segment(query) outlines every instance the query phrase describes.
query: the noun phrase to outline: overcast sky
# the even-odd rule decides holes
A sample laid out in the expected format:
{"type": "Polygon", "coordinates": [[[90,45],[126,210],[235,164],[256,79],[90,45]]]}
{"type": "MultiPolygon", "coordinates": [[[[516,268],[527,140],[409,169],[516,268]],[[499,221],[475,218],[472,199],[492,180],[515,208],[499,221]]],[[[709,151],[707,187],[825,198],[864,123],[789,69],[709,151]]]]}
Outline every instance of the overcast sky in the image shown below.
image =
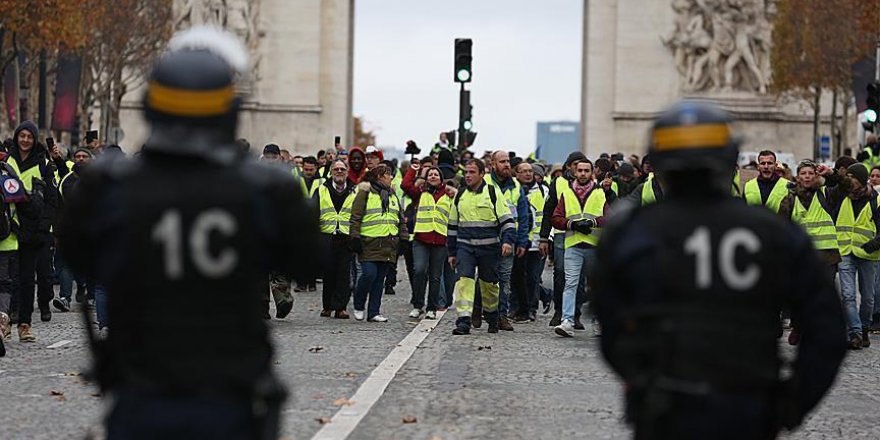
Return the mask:
{"type": "Polygon", "coordinates": [[[473,82],[467,85],[471,93],[474,128],[478,133],[476,149],[480,150],[500,147],[527,154],[534,150],[537,121],[566,120],[578,121],[580,117],[582,18],[583,0],[432,0],[426,1],[356,0],[354,67],[354,114],[364,117],[367,126],[377,133],[377,144],[403,146],[407,139],[414,139],[424,151],[435,142],[439,132],[456,128],[458,115],[458,84],[453,82],[453,43],[455,38],[468,37],[473,39],[473,82]]]}

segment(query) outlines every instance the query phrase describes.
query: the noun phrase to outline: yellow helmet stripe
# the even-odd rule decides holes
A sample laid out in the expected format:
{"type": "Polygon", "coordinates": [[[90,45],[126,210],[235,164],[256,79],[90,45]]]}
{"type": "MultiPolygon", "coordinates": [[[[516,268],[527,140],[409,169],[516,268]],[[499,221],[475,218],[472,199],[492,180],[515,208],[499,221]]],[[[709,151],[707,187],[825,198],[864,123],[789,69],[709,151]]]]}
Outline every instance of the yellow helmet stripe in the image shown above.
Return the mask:
{"type": "Polygon", "coordinates": [[[664,151],[682,149],[705,148],[721,148],[730,144],[730,127],[726,124],[704,124],[702,125],[680,126],[660,128],[654,130],[653,137],[654,151],[664,151]]]}
{"type": "Polygon", "coordinates": [[[178,116],[191,117],[205,116],[203,117],[218,116],[229,112],[235,97],[235,91],[232,85],[219,89],[199,91],[181,89],[165,86],[152,81],[148,85],[147,103],[149,107],[158,111],[178,116]]]}

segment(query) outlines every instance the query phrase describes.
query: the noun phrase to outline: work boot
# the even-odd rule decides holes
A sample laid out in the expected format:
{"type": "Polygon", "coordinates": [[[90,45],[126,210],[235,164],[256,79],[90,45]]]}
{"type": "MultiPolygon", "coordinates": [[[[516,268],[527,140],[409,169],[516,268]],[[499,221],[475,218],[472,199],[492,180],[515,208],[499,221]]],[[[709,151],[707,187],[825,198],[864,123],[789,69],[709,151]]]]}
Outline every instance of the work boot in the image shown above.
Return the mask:
{"type": "Polygon", "coordinates": [[[585,327],[581,321],[581,317],[578,315],[575,316],[574,324],[573,328],[577,330],[585,330],[585,327]]]}
{"type": "Polygon", "coordinates": [[[549,323],[549,326],[554,327],[555,327],[561,324],[562,318],[562,312],[560,311],[555,311],[554,314],[549,323]]]}
{"type": "Polygon", "coordinates": [[[848,348],[852,350],[860,350],[862,347],[862,342],[863,344],[862,337],[858,334],[852,334],[849,339],[848,348]]]}
{"type": "Polygon", "coordinates": [[[500,328],[499,323],[499,315],[498,311],[493,313],[485,313],[485,319],[488,325],[488,333],[498,333],[500,328]]]}
{"type": "Polygon", "coordinates": [[[36,338],[31,332],[31,328],[30,324],[22,323],[18,325],[19,342],[35,342],[36,338]]]}
{"type": "Polygon", "coordinates": [[[75,297],[76,302],[81,303],[85,301],[86,290],[85,286],[81,284],[77,284],[77,288],[76,292],[75,297]]]}
{"type": "Polygon", "coordinates": [[[282,301],[276,305],[276,318],[281,319],[285,318],[291,311],[293,306],[293,301],[282,301]]]}
{"type": "Polygon", "coordinates": [[[869,335],[869,331],[867,330],[863,330],[862,337],[861,347],[864,348],[869,348],[871,345],[870,337],[869,335]]]}
{"type": "Polygon", "coordinates": [[[41,310],[40,316],[42,322],[47,322],[51,321],[52,316],[52,312],[48,308],[46,309],[41,310]]]}
{"type": "Polygon", "coordinates": [[[480,309],[474,309],[472,312],[470,321],[471,321],[473,328],[481,328],[482,324],[482,310],[480,309]]]}
{"type": "Polygon", "coordinates": [[[0,338],[9,339],[11,336],[10,317],[6,313],[0,312],[0,338]]]}
{"type": "Polygon", "coordinates": [[[468,317],[459,317],[456,321],[456,325],[452,332],[453,335],[465,335],[470,334],[471,323],[471,319],[468,317]]]}
{"type": "Polygon", "coordinates": [[[509,319],[505,316],[506,317],[501,317],[498,323],[498,327],[502,330],[507,331],[513,331],[514,329],[510,322],[509,323],[509,319]]]}

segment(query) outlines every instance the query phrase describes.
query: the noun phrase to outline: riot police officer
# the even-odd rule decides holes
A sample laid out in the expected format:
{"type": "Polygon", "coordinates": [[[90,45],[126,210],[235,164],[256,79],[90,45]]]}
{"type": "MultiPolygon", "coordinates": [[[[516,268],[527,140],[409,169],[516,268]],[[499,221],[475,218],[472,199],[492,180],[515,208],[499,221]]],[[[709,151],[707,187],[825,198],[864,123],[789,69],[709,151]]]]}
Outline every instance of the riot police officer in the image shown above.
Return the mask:
{"type": "Polygon", "coordinates": [[[627,419],[635,425],[635,439],[720,439],[773,439],[781,428],[794,429],[831,386],[845,352],[844,322],[840,302],[818,259],[808,236],[798,227],[780,219],[764,208],[750,207],[731,197],[730,184],[739,148],[731,135],[731,121],[725,112],[707,104],[684,101],[661,113],[651,129],[649,153],[666,192],[664,200],[618,214],[604,231],[599,246],[596,276],[597,312],[603,329],[601,347],[607,361],[626,383],[627,419]],[[802,339],[788,379],[780,379],[781,360],[777,340],[780,307],[791,309],[792,318],[804,324],[802,339]]]}
{"type": "Polygon", "coordinates": [[[301,279],[314,275],[313,258],[301,258],[317,247],[317,215],[312,215],[296,178],[283,170],[245,159],[234,141],[239,104],[233,80],[246,64],[245,48],[234,37],[213,29],[194,28],[171,39],[170,51],[160,58],[150,75],[144,101],[146,117],[153,127],[140,155],[132,160],[106,159],[97,161],[82,175],[78,190],[67,203],[60,233],[61,248],[74,270],[99,280],[108,291],[110,329],[107,338],[95,343],[97,381],[114,398],[107,425],[108,438],[276,438],[278,409],[285,393],[271,371],[272,348],[263,318],[263,287],[271,269],[301,279]]]}

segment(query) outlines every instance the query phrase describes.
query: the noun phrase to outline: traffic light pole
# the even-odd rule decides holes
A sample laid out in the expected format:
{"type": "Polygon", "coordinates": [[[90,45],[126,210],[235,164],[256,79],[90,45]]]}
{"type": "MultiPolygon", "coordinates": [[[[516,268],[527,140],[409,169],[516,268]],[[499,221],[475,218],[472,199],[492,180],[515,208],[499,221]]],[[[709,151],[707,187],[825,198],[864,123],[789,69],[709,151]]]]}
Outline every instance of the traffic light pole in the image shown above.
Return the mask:
{"type": "Polygon", "coordinates": [[[457,147],[459,151],[463,151],[465,149],[466,135],[466,129],[464,126],[465,117],[463,104],[466,98],[465,82],[461,82],[460,85],[459,116],[458,121],[459,121],[458,130],[458,143],[457,147]]]}

